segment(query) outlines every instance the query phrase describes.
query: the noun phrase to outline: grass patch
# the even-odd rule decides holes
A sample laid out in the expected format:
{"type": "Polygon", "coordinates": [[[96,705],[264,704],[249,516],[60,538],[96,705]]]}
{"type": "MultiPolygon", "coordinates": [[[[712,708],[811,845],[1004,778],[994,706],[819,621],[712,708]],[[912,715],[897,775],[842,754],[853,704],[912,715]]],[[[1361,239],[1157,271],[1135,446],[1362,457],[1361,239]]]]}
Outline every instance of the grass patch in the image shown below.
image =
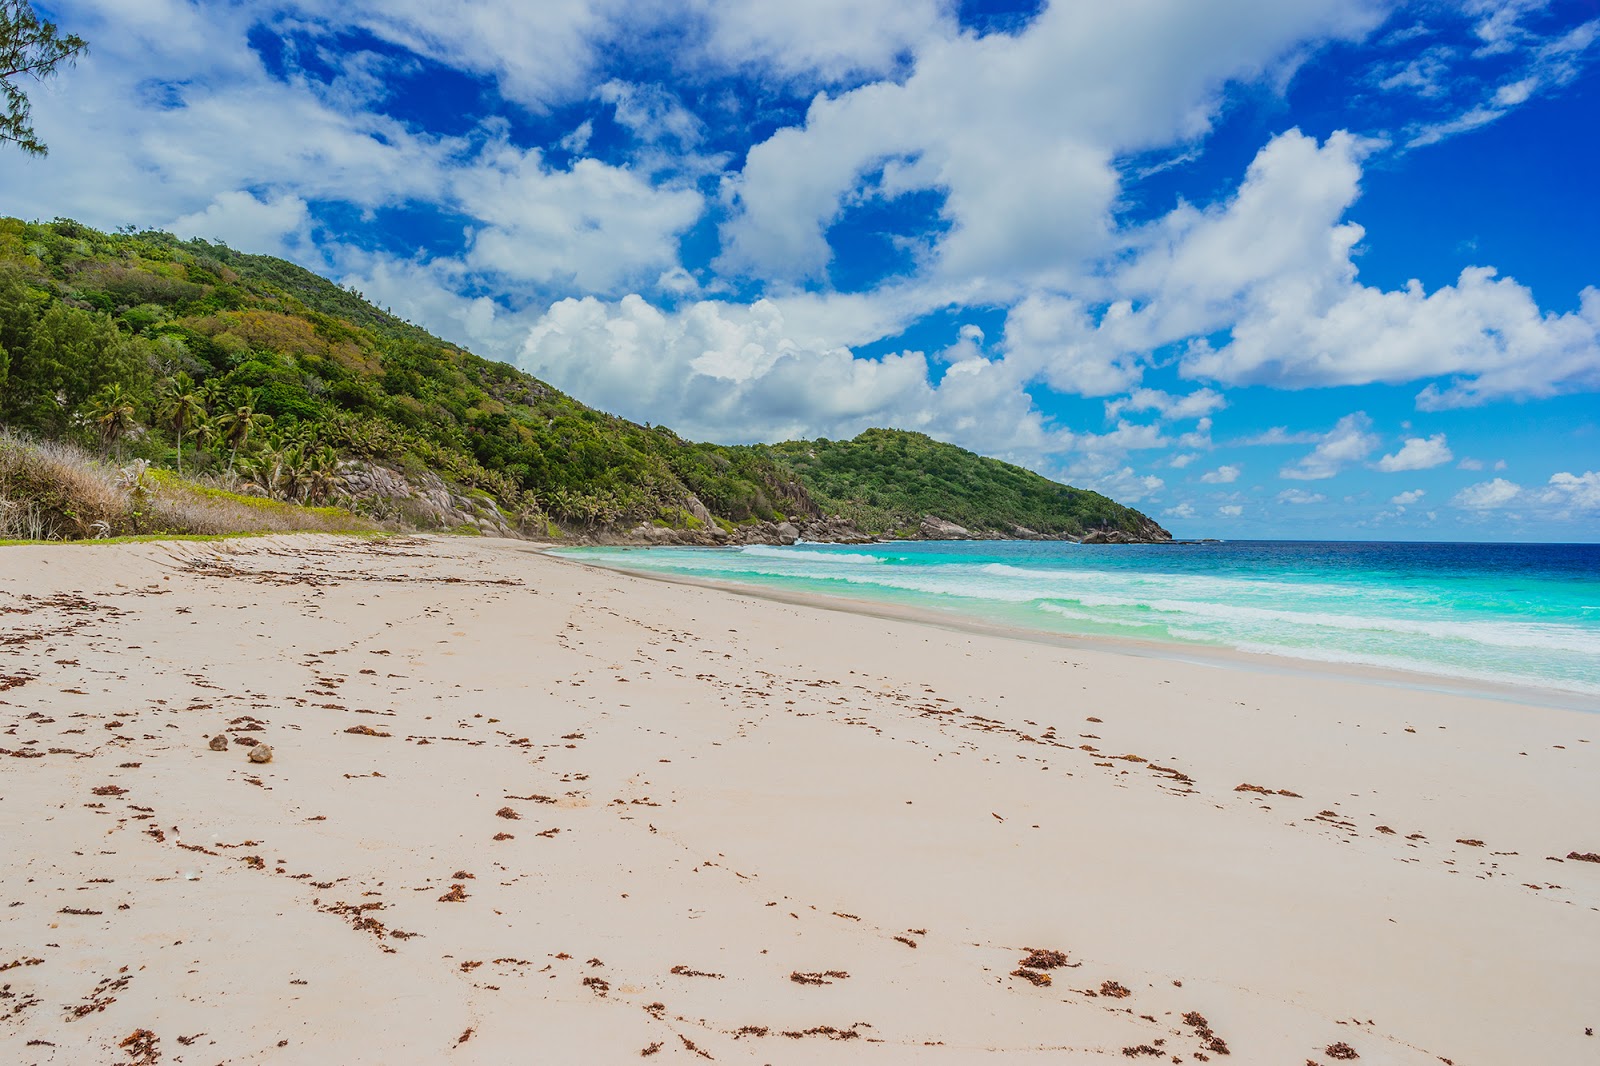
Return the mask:
{"type": "Polygon", "coordinates": [[[25,543],[185,538],[208,539],[227,536],[293,532],[372,533],[381,531],[374,521],[336,507],[309,507],[240,494],[218,487],[185,480],[167,471],[149,469],[138,463],[123,467],[105,463],[66,443],[35,441],[12,435],[0,435],[0,543],[25,543]]]}

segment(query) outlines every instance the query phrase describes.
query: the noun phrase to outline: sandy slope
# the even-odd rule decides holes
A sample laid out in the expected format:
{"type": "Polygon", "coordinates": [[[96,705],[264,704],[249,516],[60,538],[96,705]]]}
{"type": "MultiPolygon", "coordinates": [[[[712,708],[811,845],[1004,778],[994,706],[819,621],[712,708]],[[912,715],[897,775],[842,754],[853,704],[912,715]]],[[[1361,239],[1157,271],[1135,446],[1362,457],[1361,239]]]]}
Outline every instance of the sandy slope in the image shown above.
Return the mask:
{"type": "Polygon", "coordinates": [[[202,544],[0,550],[0,1062],[628,1062],[656,1047],[654,1062],[1153,1061],[1322,1064],[1342,1041],[1366,1063],[1599,1063],[1600,863],[1560,860],[1600,849],[1600,716],[1322,678],[1257,673],[949,631],[593,571],[507,542],[420,538],[367,543],[305,537],[202,544]],[[206,739],[221,730],[275,747],[272,763],[253,767],[242,742],[213,753],[206,739]],[[1013,975],[1032,948],[1064,951],[1068,966],[1013,975]]]}

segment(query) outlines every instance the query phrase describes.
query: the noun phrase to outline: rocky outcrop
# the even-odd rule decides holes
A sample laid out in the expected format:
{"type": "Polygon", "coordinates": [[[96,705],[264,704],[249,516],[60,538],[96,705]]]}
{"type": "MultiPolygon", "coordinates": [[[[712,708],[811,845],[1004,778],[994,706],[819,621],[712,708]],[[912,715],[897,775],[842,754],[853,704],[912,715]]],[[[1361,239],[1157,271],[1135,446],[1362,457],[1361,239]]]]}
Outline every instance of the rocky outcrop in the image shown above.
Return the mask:
{"type": "Polygon", "coordinates": [[[963,540],[974,539],[972,534],[964,527],[929,514],[924,517],[918,528],[919,539],[936,540],[963,540]]]}
{"type": "Polygon", "coordinates": [[[1130,533],[1119,529],[1103,530],[1091,530],[1079,539],[1080,543],[1091,545],[1108,544],[1137,544],[1168,543],[1172,541],[1171,533],[1147,518],[1141,523],[1138,532],[1130,533]]]}
{"type": "Polygon", "coordinates": [[[880,538],[863,533],[850,520],[838,515],[813,518],[805,521],[801,526],[802,539],[809,541],[829,543],[858,544],[877,542],[880,538]]]}
{"type": "Polygon", "coordinates": [[[494,499],[484,492],[453,487],[431,471],[416,475],[408,475],[383,465],[360,462],[340,463],[338,478],[342,505],[379,518],[395,518],[418,528],[443,530],[474,529],[485,535],[516,538],[523,535],[513,517],[504,513],[494,499]]]}

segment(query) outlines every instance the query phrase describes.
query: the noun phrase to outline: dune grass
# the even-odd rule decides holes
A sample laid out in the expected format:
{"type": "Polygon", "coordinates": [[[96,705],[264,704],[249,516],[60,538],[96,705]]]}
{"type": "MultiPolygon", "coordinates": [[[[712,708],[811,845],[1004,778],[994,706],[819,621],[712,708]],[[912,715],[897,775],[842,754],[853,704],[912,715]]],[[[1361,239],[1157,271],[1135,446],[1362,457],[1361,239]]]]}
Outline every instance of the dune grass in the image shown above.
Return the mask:
{"type": "Polygon", "coordinates": [[[207,538],[235,535],[296,532],[379,533],[383,528],[369,519],[337,507],[307,507],[235,493],[221,487],[189,481],[167,471],[149,469],[140,464],[121,467],[100,460],[71,445],[0,434],[0,543],[86,541],[128,538],[149,539],[180,537],[207,538]]]}

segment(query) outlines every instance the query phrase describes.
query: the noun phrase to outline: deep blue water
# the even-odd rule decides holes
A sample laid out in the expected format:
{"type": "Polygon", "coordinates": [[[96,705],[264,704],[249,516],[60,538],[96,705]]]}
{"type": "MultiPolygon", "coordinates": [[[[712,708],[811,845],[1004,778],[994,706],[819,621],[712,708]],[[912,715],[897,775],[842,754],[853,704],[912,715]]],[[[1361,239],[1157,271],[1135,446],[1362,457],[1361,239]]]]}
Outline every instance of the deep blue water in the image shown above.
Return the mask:
{"type": "Polygon", "coordinates": [[[1310,660],[1380,666],[1460,680],[1534,686],[1600,697],[1600,545],[1262,542],[1157,546],[1087,546],[1054,542],[911,542],[861,546],[808,545],[719,549],[631,548],[576,549],[560,553],[601,565],[932,608],[1031,629],[1230,648],[1310,660]]]}

